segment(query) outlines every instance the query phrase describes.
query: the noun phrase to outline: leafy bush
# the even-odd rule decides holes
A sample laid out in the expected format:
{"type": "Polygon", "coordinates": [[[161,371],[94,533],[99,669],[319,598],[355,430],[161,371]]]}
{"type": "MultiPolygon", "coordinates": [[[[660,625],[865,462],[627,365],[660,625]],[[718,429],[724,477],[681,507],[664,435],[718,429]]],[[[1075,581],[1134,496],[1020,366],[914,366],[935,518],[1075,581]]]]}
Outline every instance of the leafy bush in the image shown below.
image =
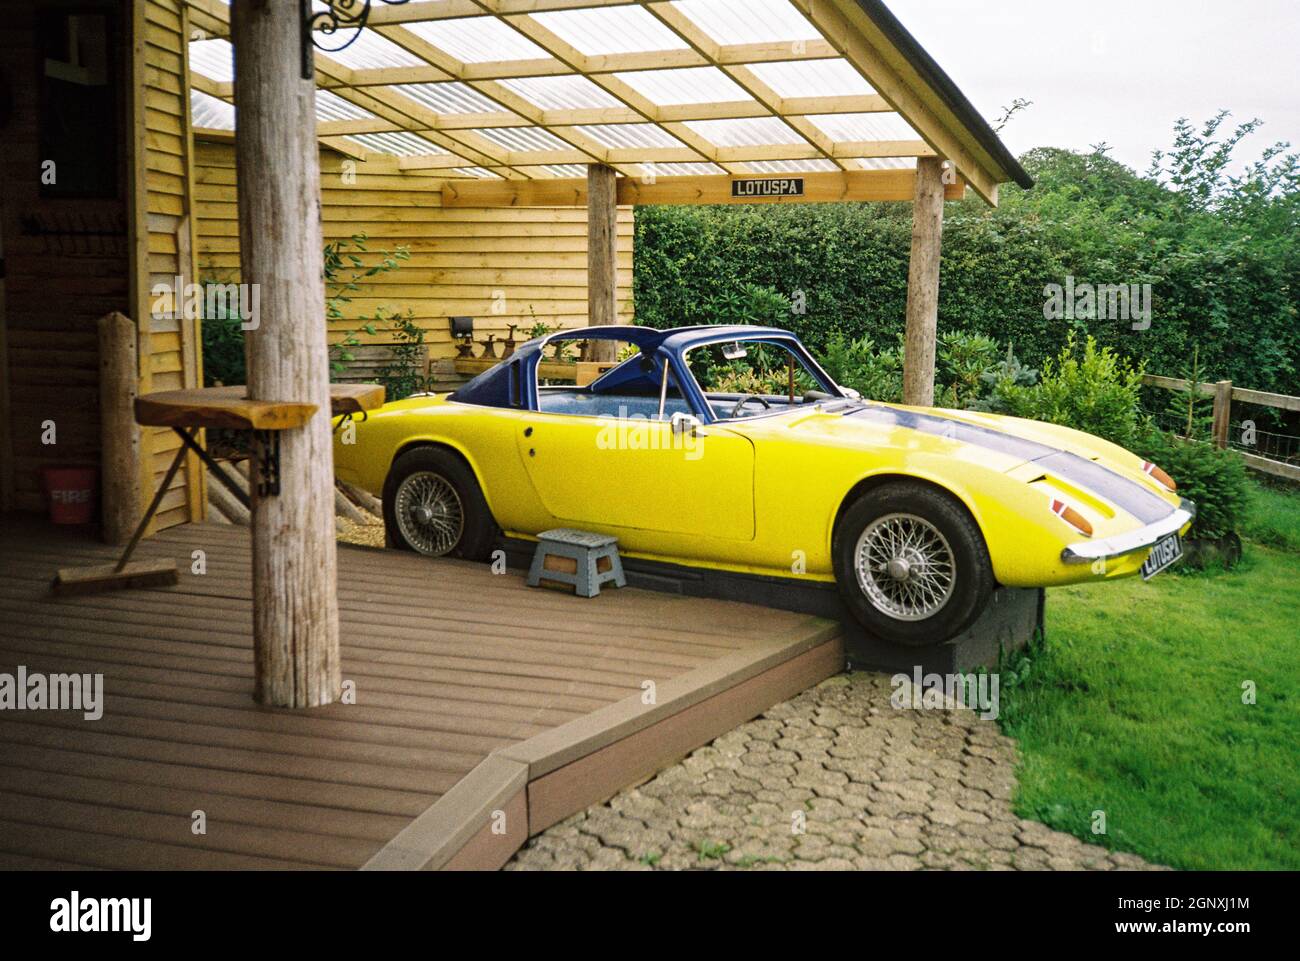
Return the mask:
{"type": "MultiPolygon", "coordinates": [[[[330,324],[346,320],[346,310],[354,294],[360,292],[365,284],[375,282],[375,278],[399,269],[403,261],[409,259],[409,249],[400,245],[391,252],[382,252],[378,263],[365,267],[360,255],[367,252],[367,237],[364,233],[326,243],[323,250],[323,275],[326,288],[326,319],[330,324]]],[[[358,326],[346,332],[330,348],[331,379],[340,376],[355,357],[353,351],[359,346],[361,333],[373,336],[381,324],[400,324],[399,315],[380,305],[372,315],[363,315],[357,318],[358,326]]]]}
{"type": "Polygon", "coordinates": [[[991,370],[1000,351],[996,341],[984,335],[953,331],[941,335],[936,346],[936,405],[959,409],[967,407],[979,399],[986,384],[985,375],[991,370]],[[947,385],[938,390],[938,384],[947,385]]]}
{"type": "Polygon", "coordinates": [[[1173,431],[1149,430],[1135,449],[1146,459],[1160,466],[1176,481],[1180,494],[1196,503],[1197,515],[1190,534],[1195,537],[1217,539],[1239,531],[1250,497],[1250,487],[1243,459],[1236,452],[1216,448],[1212,442],[1213,400],[1202,394],[1199,352],[1194,350],[1191,364],[1182,372],[1187,385],[1173,393],[1166,410],[1166,422],[1175,427],[1173,431]]]}
{"type": "MultiPolygon", "coordinates": [[[[346,307],[365,284],[382,275],[398,269],[409,256],[409,249],[400,246],[392,252],[383,252],[380,262],[366,268],[359,255],[367,252],[366,234],[357,234],[349,238],[328,242],[323,249],[323,277],[326,288],[326,320],[330,323],[345,321],[346,307]]],[[[201,327],[205,384],[209,386],[245,384],[247,379],[243,330],[238,315],[221,310],[216,316],[203,316],[201,327]]],[[[393,323],[398,339],[396,366],[403,364],[401,351],[414,335],[409,314],[405,316],[409,324],[403,324],[402,315],[396,315],[381,306],[373,315],[359,317],[359,327],[344,333],[330,349],[331,377],[337,377],[354,357],[353,351],[360,343],[360,333],[375,334],[382,323],[393,323]]],[[[203,286],[228,283],[230,279],[209,268],[204,271],[201,282],[203,286]]],[[[418,334],[418,345],[423,343],[423,330],[418,334]]]]}
{"type": "Polygon", "coordinates": [[[1133,450],[1147,431],[1146,419],[1139,409],[1142,367],[1134,367],[1109,348],[1100,348],[1092,337],[1087,337],[1080,355],[1075,337],[1071,333],[1059,354],[1046,363],[1039,383],[1028,388],[1003,378],[994,385],[994,396],[998,408],[1015,416],[1045,421],[1085,431],[1133,450]]]}
{"type": "Polygon", "coordinates": [[[201,333],[204,381],[206,386],[241,385],[246,383],[246,365],[244,339],[241,320],[238,316],[222,317],[204,318],[201,322],[201,333]]]}
{"type": "Polygon", "coordinates": [[[878,350],[871,338],[864,336],[852,340],[842,333],[834,332],[829,337],[819,359],[824,369],[837,384],[858,391],[864,398],[889,403],[901,403],[903,366],[901,344],[893,349],[878,350]]]}
{"type": "Polygon", "coordinates": [[[1144,458],[1158,465],[1176,481],[1179,494],[1195,503],[1197,515],[1190,533],[1194,537],[1217,539],[1239,531],[1249,500],[1249,485],[1244,464],[1240,456],[1231,450],[1219,449],[1206,441],[1184,439],[1165,431],[1151,431],[1137,448],[1144,458]]]}
{"type": "Polygon", "coordinates": [[[415,321],[411,310],[392,318],[396,340],[392,348],[392,360],[378,370],[376,380],[385,388],[387,401],[399,400],[430,389],[433,379],[426,371],[425,330],[415,321]]]}

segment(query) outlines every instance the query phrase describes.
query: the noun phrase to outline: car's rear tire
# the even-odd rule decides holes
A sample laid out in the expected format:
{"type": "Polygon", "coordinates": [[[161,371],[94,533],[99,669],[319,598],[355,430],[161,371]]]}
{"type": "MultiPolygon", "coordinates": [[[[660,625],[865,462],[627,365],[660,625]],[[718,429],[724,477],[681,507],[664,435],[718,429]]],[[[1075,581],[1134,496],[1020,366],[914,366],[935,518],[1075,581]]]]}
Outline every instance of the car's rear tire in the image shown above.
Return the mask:
{"type": "Polygon", "coordinates": [[[846,508],[835,529],[832,546],[834,570],[840,593],[856,620],[880,639],[911,646],[927,646],[947,641],[969,626],[983,612],[995,585],[986,544],[977,524],[959,501],[939,489],[921,482],[897,481],[869,490],[846,508]]]}
{"type": "Polygon", "coordinates": [[[496,538],[498,528],[473,472],[456,454],[440,448],[419,447],[402,454],[394,463],[385,482],[383,494],[383,508],[387,543],[394,548],[414,551],[430,556],[451,556],[474,560],[487,560],[496,538]]]}

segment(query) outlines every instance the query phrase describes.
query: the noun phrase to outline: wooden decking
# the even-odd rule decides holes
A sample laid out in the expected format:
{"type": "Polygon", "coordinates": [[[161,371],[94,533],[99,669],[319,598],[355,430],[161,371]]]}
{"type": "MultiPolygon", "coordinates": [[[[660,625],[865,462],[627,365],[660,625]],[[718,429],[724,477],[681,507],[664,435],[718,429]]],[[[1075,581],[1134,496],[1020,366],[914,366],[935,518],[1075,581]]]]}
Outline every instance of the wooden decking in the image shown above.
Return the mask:
{"type": "Polygon", "coordinates": [[[241,528],[211,525],[174,528],[140,546],[141,559],[175,558],[182,572],[178,587],[55,599],[47,589],[56,567],[110,560],[112,548],[32,521],[8,517],[0,534],[0,672],[104,674],[104,713],[100,720],[86,721],[80,712],[0,710],[0,867],[223,868],[492,867],[504,862],[528,835],[642,777],[778,700],[838,670],[842,655],[836,630],[828,622],[758,607],[629,590],[608,590],[593,601],[525,587],[517,573],[494,575],[484,566],[340,546],[343,678],[355,685],[355,702],[295,713],[253,704],[248,536],[241,528]],[[204,812],[207,833],[194,833],[194,812],[204,812]],[[191,573],[199,550],[207,573],[191,573]]]}

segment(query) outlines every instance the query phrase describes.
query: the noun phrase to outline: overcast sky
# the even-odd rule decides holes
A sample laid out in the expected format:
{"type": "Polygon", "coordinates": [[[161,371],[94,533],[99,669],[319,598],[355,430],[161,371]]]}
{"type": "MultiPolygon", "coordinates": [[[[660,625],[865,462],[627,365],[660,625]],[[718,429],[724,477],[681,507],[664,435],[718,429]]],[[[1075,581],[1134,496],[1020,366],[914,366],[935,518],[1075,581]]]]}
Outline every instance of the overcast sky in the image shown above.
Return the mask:
{"type": "Polygon", "coordinates": [[[1266,124],[1239,148],[1239,154],[1254,160],[1265,146],[1282,139],[1300,150],[1300,0],[885,0],[889,7],[991,123],[1017,97],[1033,100],[1033,106],[1017,115],[1003,131],[1003,139],[1016,155],[1035,146],[1056,146],[1081,150],[1102,141],[1112,145],[1112,156],[1142,172],[1148,167],[1152,149],[1169,146],[1173,121],[1181,115],[1200,122],[1224,107],[1240,122],[1257,116],[1266,124]]]}

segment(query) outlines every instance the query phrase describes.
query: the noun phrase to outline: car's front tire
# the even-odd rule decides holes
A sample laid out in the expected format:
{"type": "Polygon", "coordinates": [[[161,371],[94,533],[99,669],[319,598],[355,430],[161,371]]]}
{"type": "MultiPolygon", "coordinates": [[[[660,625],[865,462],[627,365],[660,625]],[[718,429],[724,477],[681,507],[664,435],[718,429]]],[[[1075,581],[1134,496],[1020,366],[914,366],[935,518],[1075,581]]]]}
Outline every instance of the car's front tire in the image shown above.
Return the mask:
{"type": "Polygon", "coordinates": [[[396,459],[385,482],[383,504],[386,538],[390,547],[414,551],[429,556],[453,556],[473,560],[487,560],[498,530],[474,473],[460,458],[448,450],[422,446],[407,452],[396,459]]]}
{"type": "Polygon", "coordinates": [[[979,527],[960,502],[947,493],[921,482],[897,481],[869,490],[846,508],[835,529],[832,546],[835,577],[842,597],[855,618],[874,635],[889,641],[914,647],[946,642],[970,625],[982,613],[995,585],[986,545],[979,527]]]}

